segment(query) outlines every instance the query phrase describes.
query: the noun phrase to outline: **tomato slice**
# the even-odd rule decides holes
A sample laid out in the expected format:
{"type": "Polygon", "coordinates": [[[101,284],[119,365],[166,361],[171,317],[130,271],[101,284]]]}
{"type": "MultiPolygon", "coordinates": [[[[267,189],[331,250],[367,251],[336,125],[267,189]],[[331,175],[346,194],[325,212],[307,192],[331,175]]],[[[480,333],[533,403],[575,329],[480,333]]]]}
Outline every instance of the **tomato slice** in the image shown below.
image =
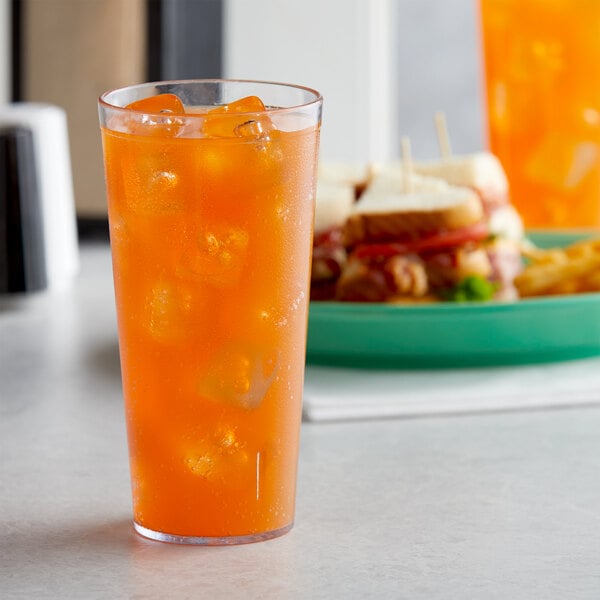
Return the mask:
{"type": "Polygon", "coordinates": [[[481,222],[474,225],[449,231],[441,231],[418,239],[395,242],[368,244],[359,244],[354,250],[353,254],[358,258],[389,257],[399,254],[420,253],[450,248],[466,244],[471,241],[480,241],[489,236],[489,230],[486,222],[481,222]]]}

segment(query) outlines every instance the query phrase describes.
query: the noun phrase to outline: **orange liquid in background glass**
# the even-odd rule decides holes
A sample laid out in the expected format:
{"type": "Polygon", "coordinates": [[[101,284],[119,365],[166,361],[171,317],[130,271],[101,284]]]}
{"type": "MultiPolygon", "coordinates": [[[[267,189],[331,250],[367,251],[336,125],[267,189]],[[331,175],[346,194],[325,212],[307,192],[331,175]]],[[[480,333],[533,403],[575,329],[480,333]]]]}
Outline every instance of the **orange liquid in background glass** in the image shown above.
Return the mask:
{"type": "Polygon", "coordinates": [[[529,227],[569,228],[600,227],[600,2],[596,0],[480,0],[485,65],[490,149],[500,158],[507,172],[511,187],[511,198],[529,227]]]}
{"type": "Polygon", "coordinates": [[[281,529],[293,522],[305,345],[317,134],[314,128],[293,132],[278,131],[263,119],[261,127],[251,124],[248,137],[225,137],[217,113],[203,125],[207,138],[174,137],[177,125],[165,124],[146,136],[102,130],[105,159],[123,382],[127,417],[135,522],[149,529],[184,536],[237,536],[281,529]]]}

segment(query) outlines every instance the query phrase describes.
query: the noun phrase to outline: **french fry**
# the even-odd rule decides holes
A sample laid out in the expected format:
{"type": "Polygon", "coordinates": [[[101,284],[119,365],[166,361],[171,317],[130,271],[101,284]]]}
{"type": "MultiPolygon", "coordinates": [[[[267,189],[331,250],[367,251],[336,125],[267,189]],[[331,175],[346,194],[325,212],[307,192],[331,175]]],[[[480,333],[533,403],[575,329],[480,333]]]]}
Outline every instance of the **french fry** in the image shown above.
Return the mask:
{"type": "Polygon", "coordinates": [[[594,272],[589,275],[581,282],[582,286],[580,291],[585,292],[591,292],[600,291],[600,270],[594,272]]]}
{"type": "Polygon", "coordinates": [[[586,240],[575,243],[566,248],[565,251],[566,255],[570,258],[587,257],[600,254],[600,239],[598,240],[586,240]]]}
{"type": "Polygon", "coordinates": [[[531,262],[515,279],[515,285],[521,297],[543,295],[566,294],[600,290],[600,239],[579,241],[564,249],[553,249],[547,250],[529,249],[527,256],[531,262]]]}
{"type": "Polygon", "coordinates": [[[572,279],[561,282],[555,286],[547,290],[546,295],[558,295],[575,294],[581,292],[582,280],[578,279],[572,279]]]}
{"type": "Polygon", "coordinates": [[[559,248],[543,249],[538,248],[530,242],[521,244],[521,255],[532,263],[564,263],[568,261],[568,259],[564,249],[559,248]]]}

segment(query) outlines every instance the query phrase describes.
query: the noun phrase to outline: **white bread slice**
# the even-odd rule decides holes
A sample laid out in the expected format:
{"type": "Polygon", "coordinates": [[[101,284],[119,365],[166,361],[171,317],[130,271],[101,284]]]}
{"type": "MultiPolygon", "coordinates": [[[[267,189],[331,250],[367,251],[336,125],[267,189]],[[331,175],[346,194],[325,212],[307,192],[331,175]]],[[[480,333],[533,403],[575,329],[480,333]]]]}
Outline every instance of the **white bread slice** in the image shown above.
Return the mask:
{"type": "Polygon", "coordinates": [[[347,183],[343,183],[319,180],[317,182],[315,209],[315,223],[314,227],[315,233],[323,232],[333,227],[342,225],[350,213],[355,200],[355,195],[353,186],[347,183]]]}
{"type": "Polygon", "coordinates": [[[479,197],[472,189],[450,185],[440,179],[411,175],[411,191],[406,193],[405,179],[401,170],[388,170],[376,177],[352,211],[346,222],[344,230],[344,243],[349,246],[364,242],[374,242],[391,240],[408,235],[414,238],[443,230],[454,230],[481,222],[485,217],[479,197]]]}
{"type": "Polygon", "coordinates": [[[434,161],[415,161],[414,166],[415,172],[425,176],[438,177],[453,185],[471,187],[477,190],[485,203],[492,204],[504,203],[508,202],[509,192],[509,184],[504,170],[498,158],[489,152],[481,152],[473,154],[458,156],[454,156],[434,161]]]}
{"type": "Polygon", "coordinates": [[[490,233],[518,241],[524,237],[524,226],[520,216],[509,200],[509,186],[505,172],[500,162],[496,156],[490,153],[483,152],[470,155],[452,157],[435,161],[415,163],[414,167],[416,171],[422,174],[441,178],[453,185],[472,187],[479,193],[484,204],[484,208],[488,214],[490,233]]]}
{"type": "Polygon", "coordinates": [[[371,167],[365,164],[361,164],[346,162],[328,161],[320,161],[318,167],[318,179],[321,181],[327,181],[337,183],[348,184],[354,186],[360,186],[365,184],[371,177],[371,167]]]}

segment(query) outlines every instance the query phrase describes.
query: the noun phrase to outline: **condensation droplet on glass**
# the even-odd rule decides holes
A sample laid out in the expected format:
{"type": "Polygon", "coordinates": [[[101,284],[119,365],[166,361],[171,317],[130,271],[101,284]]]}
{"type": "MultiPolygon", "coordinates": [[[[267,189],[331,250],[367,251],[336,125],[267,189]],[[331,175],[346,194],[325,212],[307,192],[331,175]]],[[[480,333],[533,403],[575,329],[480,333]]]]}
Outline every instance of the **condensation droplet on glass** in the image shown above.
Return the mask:
{"type": "Polygon", "coordinates": [[[279,205],[276,210],[278,218],[285,222],[287,221],[290,213],[290,209],[289,207],[284,205],[283,206],[279,205]]]}
{"type": "Polygon", "coordinates": [[[305,294],[302,290],[298,295],[293,301],[291,305],[291,308],[293,311],[298,310],[303,300],[304,300],[305,294]]]}

